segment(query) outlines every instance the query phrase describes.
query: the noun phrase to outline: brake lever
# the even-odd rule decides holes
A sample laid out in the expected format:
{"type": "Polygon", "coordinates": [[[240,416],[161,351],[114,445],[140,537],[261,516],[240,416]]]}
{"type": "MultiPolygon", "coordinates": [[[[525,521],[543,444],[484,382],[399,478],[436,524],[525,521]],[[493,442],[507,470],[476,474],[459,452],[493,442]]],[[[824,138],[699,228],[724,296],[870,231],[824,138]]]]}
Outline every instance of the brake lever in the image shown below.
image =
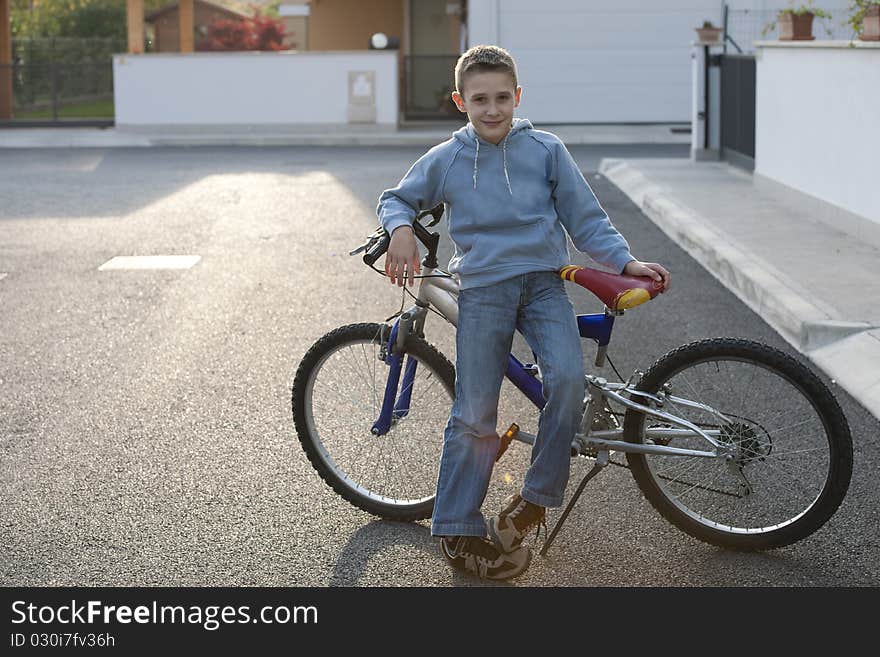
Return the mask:
{"type": "Polygon", "coordinates": [[[354,250],[349,252],[350,257],[363,252],[370,248],[378,240],[385,234],[385,230],[380,225],[374,232],[367,236],[367,241],[354,250]]]}
{"type": "Polygon", "coordinates": [[[368,241],[358,247],[354,250],[349,252],[349,256],[353,256],[365,251],[368,247],[370,243],[369,241],[368,241]]]}

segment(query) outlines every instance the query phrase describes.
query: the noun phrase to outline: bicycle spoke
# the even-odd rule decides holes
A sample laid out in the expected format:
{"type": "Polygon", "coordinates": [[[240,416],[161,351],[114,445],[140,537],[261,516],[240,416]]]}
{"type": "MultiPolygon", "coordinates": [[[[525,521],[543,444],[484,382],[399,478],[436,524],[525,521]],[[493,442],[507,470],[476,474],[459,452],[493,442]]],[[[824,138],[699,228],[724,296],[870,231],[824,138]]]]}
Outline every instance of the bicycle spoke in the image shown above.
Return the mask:
{"type": "Polygon", "coordinates": [[[802,466],[791,462],[785,463],[778,463],[770,457],[759,461],[747,464],[747,466],[758,470],[763,464],[772,469],[784,472],[788,472],[792,469],[796,470],[803,475],[813,475],[814,477],[816,471],[815,466],[811,467],[802,466]]]}
{"type": "Polygon", "coordinates": [[[673,483],[680,477],[698,466],[702,458],[698,457],[682,457],[681,460],[685,465],[682,469],[673,476],[672,472],[658,472],[658,476],[664,476],[670,479],[673,483]]]}
{"type": "Polygon", "coordinates": [[[408,415],[398,421],[398,426],[413,424],[422,424],[430,422],[432,423],[441,422],[446,422],[449,416],[422,416],[412,417],[412,410],[408,415]]]}
{"type": "Polygon", "coordinates": [[[783,426],[775,429],[767,430],[767,433],[772,436],[788,431],[792,430],[796,428],[805,424],[815,422],[816,418],[809,418],[796,423],[797,424],[783,426]]]}
{"type": "MultiPolygon", "coordinates": [[[[340,353],[346,354],[343,357],[349,368],[349,370],[352,374],[351,381],[358,381],[363,384],[366,382],[357,365],[356,357],[351,354],[347,351],[343,352],[340,349],[340,353]]],[[[369,392],[371,388],[369,384],[365,384],[365,389],[369,392]]]]}
{"type": "MultiPolygon", "coordinates": [[[[328,384],[321,381],[316,381],[315,385],[319,384],[327,390],[331,392],[334,396],[338,398],[342,398],[339,394],[339,390],[335,389],[328,384]]],[[[352,408],[359,408],[362,406],[362,402],[354,397],[349,396],[345,399],[352,404],[352,408]]]]}
{"type": "Polygon", "coordinates": [[[828,446],[819,446],[821,447],[809,448],[801,450],[783,451],[779,451],[774,448],[773,452],[770,455],[770,457],[775,458],[782,456],[788,456],[796,454],[801,454],[810,452],[821,451],[828,451],[828,446]]]}
{"type": "Polygon", "coordinates": [[[374,408],[377,412],[381,407],[378,400],[378,395],[376,387],[375,364],[376,358],[370,359],[366,351],[366,347],[362,343],[362,352],[367,365],[367,368],[371,373],[370,381],[372,389],[374,408]]]}
{"type": "MultiPolygon", "coordinates": [[[[765,466],[777,474],[784,474],[794,479],[798,482],[803,482],[804,478],[796,474],[791,473],[790,470],[785,467],[781,467],[775,464],[770,461],[764,461],[761,465],[765,466]]],[[[799,468],[800,472],[805,472],[805,470],[799,468]]]]}
{"type": "MultiPolygon", "coordinates": [[[[693,485],[682,493],[678,495],[674,495],[673,498],[681,501],[685,495],[698,488],[703,489],[707,487],[702,484],[698,483],[693,485]]],[[[718,478],[720,476],[721,468],[718,468],[715,474],[712,478],[709,484],[709,487],[713,486],[715,482],[718,478]]]]}
{"type": "Polygon", "coordinates": [[[438,380],[437,378],[433,378],[431,382],[425,389],[418,398],[413,401],[413,405],[417,405],[419,401],[421,401],[433,387],[437,384],[438,380]]]}

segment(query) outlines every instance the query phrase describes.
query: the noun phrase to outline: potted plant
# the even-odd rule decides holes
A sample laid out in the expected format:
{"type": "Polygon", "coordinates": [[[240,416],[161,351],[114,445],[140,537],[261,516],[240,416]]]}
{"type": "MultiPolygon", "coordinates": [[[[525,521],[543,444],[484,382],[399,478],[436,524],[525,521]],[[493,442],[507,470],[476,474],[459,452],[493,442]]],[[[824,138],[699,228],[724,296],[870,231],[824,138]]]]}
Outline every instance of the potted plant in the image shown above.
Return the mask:
{"type": "Polygon", "coordinates": [[[843,24],[849,24],[857,35],[859,39],[867,41],[876,41],[880,40],[880,0],[852,0],[849,19],[843,24]]]}
{"type": "Polygon", "coordinates": [[[791,7],[779,10],[776,20],[768,24],[761,33],[765,34],[776,28],[778,21],[779,31],[779,41],[813,40],[812,28],[814,17],[830,19],[831,15],[820,8],[814,7],[811,1],[796,7],[792,3],[791,7]]]}
{"type": "Polygon", "coordinates": [[[721,42],[721,37],[722,29],[713,25],[711,21],[704,21],[701,27],[695,28],[699,38],[699,42],[703,44],[716,44],[721,42]]]}

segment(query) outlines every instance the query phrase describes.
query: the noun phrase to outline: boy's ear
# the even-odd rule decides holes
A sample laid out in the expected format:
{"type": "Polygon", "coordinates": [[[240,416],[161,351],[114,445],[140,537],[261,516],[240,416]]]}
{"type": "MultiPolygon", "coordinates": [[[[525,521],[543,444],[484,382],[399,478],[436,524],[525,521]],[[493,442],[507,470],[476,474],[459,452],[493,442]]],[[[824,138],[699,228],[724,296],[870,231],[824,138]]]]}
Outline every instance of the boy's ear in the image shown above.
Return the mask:
{"type": "Polygon", "coordinates": [[[522,93],[522,87],[518,86],[515,91],[515,108],[519,106],[521,101],[522,93]]]}
{"type": "Polygon", "coordinates": [[[458,91],[452,91],[452,97],[453,101],[460,112],[465,112],[467,111],[464,106],[464,102],[462,97],[458,91]]]}

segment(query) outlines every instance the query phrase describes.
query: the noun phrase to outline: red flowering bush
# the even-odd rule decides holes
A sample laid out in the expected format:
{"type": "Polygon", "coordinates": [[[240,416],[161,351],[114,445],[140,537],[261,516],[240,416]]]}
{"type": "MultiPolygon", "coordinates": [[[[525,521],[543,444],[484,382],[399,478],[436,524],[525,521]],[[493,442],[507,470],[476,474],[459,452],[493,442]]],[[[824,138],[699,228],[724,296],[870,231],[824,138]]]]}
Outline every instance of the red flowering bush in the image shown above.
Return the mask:
{"type": "Polygon", "coordinates": [[[251,50],[276,51],[289,49],[282,43],[286,36],[284,23],[280,19],[264,16],[257,12],[253,18],[245,18],[240,20],[216,19],[209,24],[206,38],[200,41],[197,46],[197,50],[220,51],[244,51],[251,50]]]}
{"type": "Polygon", "coordinates": [[[276,19],[266,16],[262,16],[258,13],[251,21],[255,50],[270,51],[275,51],[287,49],[282,43],[286,35],[284,23],[280,19],[276,19]]]}
{"type": "Polygon", "coordinates": [[[253,38],[248,19],[240,20],[217,19],[209,23],[207,37],[198,43],[198,50],[223,51],[231,51],[252,50],[253,38]]]}

